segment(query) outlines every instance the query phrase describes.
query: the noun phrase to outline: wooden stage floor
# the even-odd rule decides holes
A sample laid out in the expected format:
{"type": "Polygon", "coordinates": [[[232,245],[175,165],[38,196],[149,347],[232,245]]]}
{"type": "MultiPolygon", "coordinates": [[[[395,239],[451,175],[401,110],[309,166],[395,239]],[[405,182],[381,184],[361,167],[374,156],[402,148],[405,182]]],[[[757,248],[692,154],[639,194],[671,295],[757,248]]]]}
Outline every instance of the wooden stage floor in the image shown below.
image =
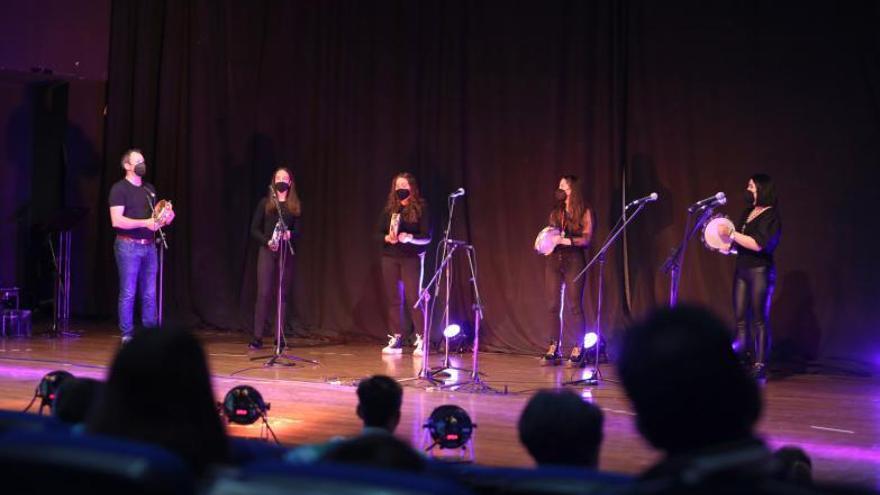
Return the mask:
{"type": "MultiPolygon", "coordinates": [[[[303,364],[288,368],[265,368],[248,360],[257,354],[246,349],[246,335],[201,330],[198,334],[206,347],[218,400],[233,386],[247,383],[257,388],[271,405],[270,423],[283,444],[320,442],[337,435],[353,435],[360,429],[355,413],[356,397],[353,385],[360,378],[379,373],[401,378],[415,376],[421,363],[409,354],[391,358],[380,355],[380,345],[351,344],[347,345],[316,344],[294,340],[290,353],[321,362],[317,365],[303,364]]],[[[880,488],[880,379],[821,375],[796,375],[770,381],[764,389],[765,411],[758,430],[771,445],[797,444],[804,448],[812,457],[816,479],[857,483],[880,488]]],[[[541,368],[535,357],[500,354],[481,354],[480,367],[489,385],[508,394],[485,394],[434,390],[419,382],[404,383],[403,418],[397,434],[419,446],[425,437],[421,425],[435,407],[452,402],[466,409],[478,426],[473,440],[477,462],[489,465],[530,466],[532,462],[517,440],[516,421],[532,390],[557,386],[584,373],[560,367],[541,368]]],[[[53,369],[66,369],[75,375],[103,378],[120,341],[117,334],[106,325],[88,325],[82,338],[53,340],[40,337],[16,340],[0,338],[0,409],[21,410],[28,404],[41,377],[53,369]]],[[[606,470],[636,474],[659,457],[637,434],[631,409],[620,385],[615,382],[614,366],[604,366],[605,380],[598,386],[573,389],[605,410],[606,419],[600,466],[606,470]]],[[[259,426],[229,426],[230,434],[238,436],[260,436],[259,426]]],[[[471,355],[455,356],[453,363],[468,369],[471,355]]],[[[432,354],[431,363],[439,366],[443,355],[432,354]]]]}

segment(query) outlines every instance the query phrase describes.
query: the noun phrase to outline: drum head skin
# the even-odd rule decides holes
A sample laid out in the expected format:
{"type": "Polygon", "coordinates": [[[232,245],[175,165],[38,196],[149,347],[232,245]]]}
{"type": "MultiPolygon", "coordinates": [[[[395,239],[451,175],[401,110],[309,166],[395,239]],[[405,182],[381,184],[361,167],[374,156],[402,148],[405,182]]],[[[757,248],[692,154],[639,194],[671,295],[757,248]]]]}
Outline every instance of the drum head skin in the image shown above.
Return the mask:
{"type": "Polygon", "coordinates": [[[705,247],[713,251],[719,252],[726,255],[731,254],[736,254],[736,250],[732,245],[732,241],[728,238],[722,238],[719,232],[721,226],[726,226],[735,231],[734,223],[727,217],[722,215],[718,215],[709,220],[704,226],[702,240],[705,247]]]}

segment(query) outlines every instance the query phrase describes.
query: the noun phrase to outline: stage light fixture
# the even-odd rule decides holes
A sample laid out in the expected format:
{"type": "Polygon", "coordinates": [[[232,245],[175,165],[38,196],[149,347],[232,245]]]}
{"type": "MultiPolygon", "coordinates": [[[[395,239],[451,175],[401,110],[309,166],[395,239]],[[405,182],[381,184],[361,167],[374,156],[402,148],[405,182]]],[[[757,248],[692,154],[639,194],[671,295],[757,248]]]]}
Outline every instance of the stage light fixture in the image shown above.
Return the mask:
{"type": "Polygon", "coordinates": [[[71,373],[63,370],[55,370],[44,375],[37,387],[34,399],[38,398],[41,400],[39,408],[39,414],[42,414],[44,408],[48,407],[50,414],[54,412],[54,403],[58,390],[63,382],[74,377],[71,373]]]}
{"type": "Polygon", "coordinates": [[[597,333],[593,332],[587,332],[584,337],[583,342],[583,350],[589,349],[595,346],[599,339],[597,333]]]}
{"type": "Polygon", "coordinates": [[[229,390],[225,396],[222,406],[223,413],[229,422],[242,425],[249,425],[254,423],[261,419],[265,419],[265,415],[270,408],[270,404],[266,403],[263,399],[262,395],[253,387],[246,385],[239,385],[229,390]]]}
{"type": "Polygon", "coordinates": [[[443,334],[446,339],[451,339],[457,336],[461,333],[461,329],[460,325],[456,324],[450,324],[443,330],[443,334]]]}
{"type": "Polygon", "coordinates": [[[430,450],[436,446],[442,449],[452,449],[463,448],[471,438],[474,429],[477,425],[473,423],[465,410],[455,405],[441,405],[432,412],[424,426],[429,432],[433,443],[425,450],[430,450]]]}

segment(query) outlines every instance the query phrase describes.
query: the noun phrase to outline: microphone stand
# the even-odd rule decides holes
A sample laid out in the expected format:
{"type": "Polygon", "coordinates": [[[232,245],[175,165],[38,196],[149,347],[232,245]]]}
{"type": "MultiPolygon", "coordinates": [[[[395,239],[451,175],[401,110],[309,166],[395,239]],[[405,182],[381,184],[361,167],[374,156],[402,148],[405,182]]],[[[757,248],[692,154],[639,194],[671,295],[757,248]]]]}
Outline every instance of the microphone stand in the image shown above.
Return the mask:
{"type": "MultiPolygon", "coordinates": [[[[320,364],[317,361],[283,353],[284,345],[283,333],[284,323],[282,319],[282,310],[285,303],[282,294],[282,288],[287,252],[288,250],[292,257],[295,253],[291,243],[283,234],[279,240],[278,254],[278,283],[276,295],[276,325],[275,346],[271,355],[250,357],[251,361],[267,359],[263,366],[268,367],[277,365],[289,367],[295,366],[295,362],[306,362],[312,364],[320,364]]],[[[278,220],[276,227],[280,225],[282,230],[285,234],[290,231],[283,219],[282,211],[274,189],[270,186],[270,196],[278,215],[278,220]]]]}
{"type": "Polygon", "coordinates": [[[423,316],[422,343],[423,347],[422,364],[418,376],[399,380],[399,382],[418,380],[424,380],[433,385],[438,387],[445,382],[435,379],[433,375],[438,373],[444,369],[432,371],[430,368],[429,357],[431,344],[430,333],[436,301],[439,296],[439,279],[445,267],[447,275],[445,311],[445,317],[448,326],[449,291],[450,289],[448,264],[450,264],[452,255],[457,247],[457,244],[453,244],[450,250],[448,239],[453,219],[455,203],[458,196],[450,195],[448,205],[449,211],[447,225],[441,242],[439,246],[440,254],[435,262],[435,270],[431,279],[426,286],[420,289],[420,296],[413,308],[421,309],[423,316]],[[434,285],[434,295],[429,307],[428,301],[431,300],[430,289],[434,285]],[[439,260],[439,266],[436,265],[439,260]]]}
{"type": "Polygon", "coordinates": [[[435,379],[429,365],[430,343],[427,339],[429,336],[430,325],[428,321],[429,303],[427,302],[431,299],[430,290],[432,286],[436,287],[445,267],[446,267],[458,246],[457,244],[452,244],[450,249],[445,246],[443,250],[446,254],[430,280],[421,290],[419,299],[415,303],[414,308],[420,308],[423,314],[423,349],[422,364],[417,376],[398,380],[399,383],[418,380],[423,380],[438,388],[445,382],[435,379]]]}
{"type": "Polygon", "coordinates": [[[669,304],[671,308],[677,304],[680,283],[681,271],[683,264],[685,251],[688,243],[695,234],[709,218],[714,211],[714,207],[711,203],[693,210],[689,209],[682,240],[681,242],[664,263],[662,271],[670,276],[670,283],[669,304]],[[694,212],[699,212],[699,216],[690,229],[689,226],[694,212]]]}
{"type": "Polygon", "coordinates": [[[597,262],[599,263],[599,282],[597,300],[596,327],[597,340],[595,346],[595,355],[594,368],[592,374],[587,378],[565,382],[561,385],[598,385],[602,377],[600,366],[600,351],[602,339],[601,320],[601,307],[603,295],[603,272],[605,261],[605,253],[628,226],[644,208],[647,203],[643,201],[637,205],[637,208],[631,216],[626,217],[626,208],[622,215],[623,222],[617,229],[611,231],[600,249],[596,254],[574,279],[576,281],[579,279],[597,262]]]}
{"type": "MultiPolygon", "coordinates": [[[[451,244],[454,248],[458,246],[463,246],[471,250],[472,247],[461,241],[454,240],[450,240],[449,236],[454,215],[456,200],[461,194],[454,193],[448,197],[448,208],[449,210],[447,224],[441,243],[441,254],[439,259],[447,259],[448,249],[451,244]]],[[[445,292],[443,318],[444,320],[444,329],[449,327],[451,291],[452,287],[451,271],[452,263],[451,254],[448,258],[445,270],[445,292]]],[[[452,366],[449,357],[449,339],[445,339],[446,347],[444,360],[442,366],[431,371],[432,376],[451,370],[470,372],[469,370],[452,366]]],[[[428,316],[429,328],[433,327],[433,321],[434,305],[439,297],[440,285],[438,282],[435,286],[434,297],[428,316]]],[[[426,342],[430,345],[430,341],[424,340],[426,342]]],[[[427,335],[423,338],[427,339],[427,335]]]]}
{"type": "MultiPolygon", "coordinates": [[[[157,306],[157,325],[161,328],[163,323],[164,307],[164,255],[168,248],[167,240],[163,230],[160,226],[158,230],[159,237],[155,239],[158,249],[158,259],[157,306]]],[[[152,214],[155,208],[155,204],[153,200],[155,193],[147,190],[147,199],[152,214]]]]}
{"type": "MultiPolygon", "coordinates": [[[[470,279],[474,297],[474,303],[472,306],[474,313],[474,340],[472,354],[472,368],[469,380],[464,381],[451,384],[443,384],[439,388],[449,388],[458,391],[480,393],[501,393],[491,387],[482,380],[479,370],[479,347],[480,325],[483,318],[483,307],[477,284],[477,267],[475,246],[469,244],[462,244],[466,250],[470,272],[470,279]]],[[[448,361],[448,338],[447,345],[446,369],[460,369],[458,368],[450,368],[448,361]]]]}

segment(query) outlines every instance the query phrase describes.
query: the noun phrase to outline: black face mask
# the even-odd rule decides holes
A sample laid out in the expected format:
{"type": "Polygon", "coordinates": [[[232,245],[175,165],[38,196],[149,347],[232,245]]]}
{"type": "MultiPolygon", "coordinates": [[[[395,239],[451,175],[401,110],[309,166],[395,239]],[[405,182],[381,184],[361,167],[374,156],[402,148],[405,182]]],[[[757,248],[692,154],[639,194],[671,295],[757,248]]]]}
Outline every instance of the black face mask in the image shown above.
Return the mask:
{"type": "Polygon", "coordinates": [[[410,190],[406,189],[396,189],[395,193],[398,199],[398,200],[402,201],[406,199],[410,196],[410,190]]]}
{"type": "Polygon", "coordinates": [[[283,193],[287,192],[290,188],[290,184],[286,183],[288,182],[279,181],[274,184],[274,187],[277,192],[283,193]]]}
{"type": "Polygon", "coordinates": [[[756,201],[755,196],[751,191],[747,190],[746,190],[744,194],[744,199],[747,205],[752,206],[756,206],[756,201]]]}
{"type": "Polygon", "coordinates": [[[554,191],[554,199],[558,202],[563,202],[567,199],[567,195],[565,191],[561,189],[558,189],[554,191]]]}
{"type": "Polygon", "coordinates": [[[146,174],[146,166],[144,162],[142,162],[135,164],[133,171],[137,176],[142,177],[146,174]]]}

